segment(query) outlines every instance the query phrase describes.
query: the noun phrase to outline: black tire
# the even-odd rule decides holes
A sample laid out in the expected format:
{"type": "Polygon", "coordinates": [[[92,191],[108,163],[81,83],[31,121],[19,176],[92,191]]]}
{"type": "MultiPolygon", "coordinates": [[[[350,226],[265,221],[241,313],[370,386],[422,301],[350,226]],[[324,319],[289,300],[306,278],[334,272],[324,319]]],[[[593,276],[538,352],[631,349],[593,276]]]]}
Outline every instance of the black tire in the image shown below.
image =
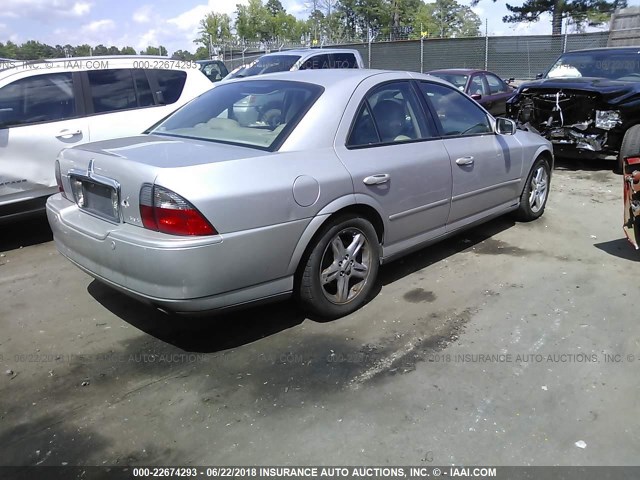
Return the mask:
{"type": "Polygon", "coordinates": [[[616,173],[623,173],[624,163],[624,158],[631,156],[640,155],[640,125],[634,125],[625,132],[618,157],[616,173]]]}
{"type": "Polygon", "coordinates": [[[317,316],[330,319],[341,317],[353,312],[366,303],[374,287],[379,268],[380,256],[380,245],[376,231],[368,220],[355,216],[342,216],[332,221],[321,230],[310,247],[299,272],[296,292],[299,301],[304,309],[317,316]],[[356,256],[345,258],[341,256],[337,259],[336,250],[341,243],[344,249],[341,254],[348,255],[350,247],[357,246],[356,235],[361,235],[364,240],[363,244],[357,251],[356,256]],[[363,264],[366,268],[366,278],[361,278],[363,264]],[[321,275],[325,272],[326,281],[322,282],[321,275]],[[344,263],[339,264],[338,260],[344,263]]]}
{"type": "Polygon", "coordinates": [[[526,222],[534,220],[540,217],[544,212],[548,198],[550,182],[550,167],[548,161],[542,157],[538,157],[531,168],[521,195],[519,208],[516,213],[516,218],[520,221],[526,222]],[[541,170],[545,181],[544,190],[544,198],[536,194],[533,201],[532,191],[536,188],[541,195],[542,184],[540,182],[541,178],[538,175],[541,170]]]}

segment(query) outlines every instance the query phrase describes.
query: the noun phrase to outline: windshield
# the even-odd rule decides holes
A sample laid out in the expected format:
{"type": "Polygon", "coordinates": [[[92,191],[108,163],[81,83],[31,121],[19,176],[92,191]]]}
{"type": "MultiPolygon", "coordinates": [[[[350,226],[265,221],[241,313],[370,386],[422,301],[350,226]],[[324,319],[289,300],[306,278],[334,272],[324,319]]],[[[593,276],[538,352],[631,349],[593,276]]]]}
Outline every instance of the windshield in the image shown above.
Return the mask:
{"type": "Polygon", "coordinates": [[[276,149],[283,141],[321,94],[324,89],[320,86],[306,83],[285,81],[256,80],[219,85],[184,106],[147,133],[195,139],[252,147],[271,151],[276,149]]]}
{"type": "Polygon", "coordinates": [[[564,78],[595,77],[627,81],[640,81],[640,50],[638,51],[607,51],[567,53],[561,56],[548,72],[545,78],[564,78]]]}
{"type": "Polygon", "coordinates": [[[436,77],[446,81],[458,88],[459,90],[464,91],[467,81],[469,75],[438,72],[430,72],[429,74],[436,77]]]}
{"type": "Polygon", "coordinates": [[[232,72],[227,78],[227,79],[253,76],[262,74],[286,71],[289,71],[301,57],[297,55],[268,55],[260,58],[248,65],[235,72],[232,72]]]}

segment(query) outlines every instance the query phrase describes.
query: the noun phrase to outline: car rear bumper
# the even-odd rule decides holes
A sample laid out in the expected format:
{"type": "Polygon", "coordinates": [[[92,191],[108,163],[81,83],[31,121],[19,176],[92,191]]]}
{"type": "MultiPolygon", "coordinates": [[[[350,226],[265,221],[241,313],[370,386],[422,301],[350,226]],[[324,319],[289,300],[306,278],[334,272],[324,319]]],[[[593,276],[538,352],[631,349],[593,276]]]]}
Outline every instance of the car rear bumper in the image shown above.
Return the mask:
{"type": "Polygon", "coordinates": [[[288,245],[282,239],[304,229],[302,222],[293,222],[280,226],[211,237],[178,237],[155,232],[130,224],[112,224],[87,214],[58,193],[47,200],[47,214],[57,248],[66,257],[89,275],[129,295],[167,311],[186,313],[216,310],[290,294],[293,287],[293,276],[286,272],[294,246],[288,251],[288,245]],[[261,255],[269,250],[272,255],[261,255]]]}

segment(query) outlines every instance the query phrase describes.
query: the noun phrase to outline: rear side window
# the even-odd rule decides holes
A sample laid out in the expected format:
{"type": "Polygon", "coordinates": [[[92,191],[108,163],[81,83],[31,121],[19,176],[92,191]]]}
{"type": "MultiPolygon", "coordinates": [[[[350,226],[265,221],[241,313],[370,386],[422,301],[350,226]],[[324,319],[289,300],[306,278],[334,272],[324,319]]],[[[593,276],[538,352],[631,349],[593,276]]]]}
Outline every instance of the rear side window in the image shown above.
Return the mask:
{"type": "Polygon", "coordinates": [[[315,55],[309,58],[304,62],[300,68],[300,70],[319,69],[325,69],[332,68],[329,54],[322,54],[318,55],[315,55]]]}
{"type": "Polygon", "coordinates": [[[351,53],[333,53],[333,68],[358,68],[358,66],[355,55],[351,53]]]}
{"type": "Polygon", "coordinates": [[[509,91],[509,88],[502,80],[495,76],[490,74],[486,74],[486,79],[488,83],[491,93],[492,94],[505,93],[509,91]]]}
{"type": "Polygon", "coordinates": [[[95,113],[103,113],[134,108],[138,107],[132,71],[128,69],[114,69],[112,70],[94,70],[86,72],[88,76],[93,107],[95,113]]]}
{"type": "Polygon", "coordinates": [[[384,84],[372,90],[367,96],[356,117],[347,145],[349,147],[360,147],[370,145],[395,143],[432,138],[436,135],[430,128],[419,101],[410,83],[405,81],[384,84]]]}
{"type": "Polygon", "coordinates": [[[164,104],[173,104],[180,98],[186,81],[187,73],[183,71],[175,70],[161,70],[157,69],[152,71],[154,72],[156,77],[159,89],[157,93],[159,103],[164,104]]]}
{"type": "Polygon", "coordinates": [[[52,122],[76,116],[76,109],[73,88],[72,73],[53,73],[33,76],[16,81],[0,89],[0,128],[43,122],[52,122]]]}
{"type": "Polygon", "coordinates": [[[154,101],[150,85],[146,75],[145,70],[137,69],[132,71],[133,72],[138,103],[140,107],[150,106],[154,105],[154,101]]]}

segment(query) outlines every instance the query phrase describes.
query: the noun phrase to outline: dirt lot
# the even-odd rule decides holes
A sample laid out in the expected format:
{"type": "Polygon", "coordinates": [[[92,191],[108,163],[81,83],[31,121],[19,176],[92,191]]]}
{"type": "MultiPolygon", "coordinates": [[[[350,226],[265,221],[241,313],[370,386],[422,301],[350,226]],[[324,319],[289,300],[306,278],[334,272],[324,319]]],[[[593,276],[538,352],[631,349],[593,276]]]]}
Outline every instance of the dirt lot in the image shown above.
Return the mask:
{"type": "Polygon", "coordinates": [[[609,165],[577,165],[566,161],[555,172],[549,206],[543,218],[527,225],[501,218],[382,268],[381,290],[368,306],[347,318],[323,323],[307,319],[290,303],[257,308],[217,318],[193,319],[171,318],[139,304],[93,281],[57,253],[44,219],[3,226],[0,245],[0,465],[120,464],[403,465],[487,464],[498,465],[636,465],[640,449],[638,375],[640,352],[636,298],[639,254],[622,238],[621,178],[609,171],[609,165]]]}

